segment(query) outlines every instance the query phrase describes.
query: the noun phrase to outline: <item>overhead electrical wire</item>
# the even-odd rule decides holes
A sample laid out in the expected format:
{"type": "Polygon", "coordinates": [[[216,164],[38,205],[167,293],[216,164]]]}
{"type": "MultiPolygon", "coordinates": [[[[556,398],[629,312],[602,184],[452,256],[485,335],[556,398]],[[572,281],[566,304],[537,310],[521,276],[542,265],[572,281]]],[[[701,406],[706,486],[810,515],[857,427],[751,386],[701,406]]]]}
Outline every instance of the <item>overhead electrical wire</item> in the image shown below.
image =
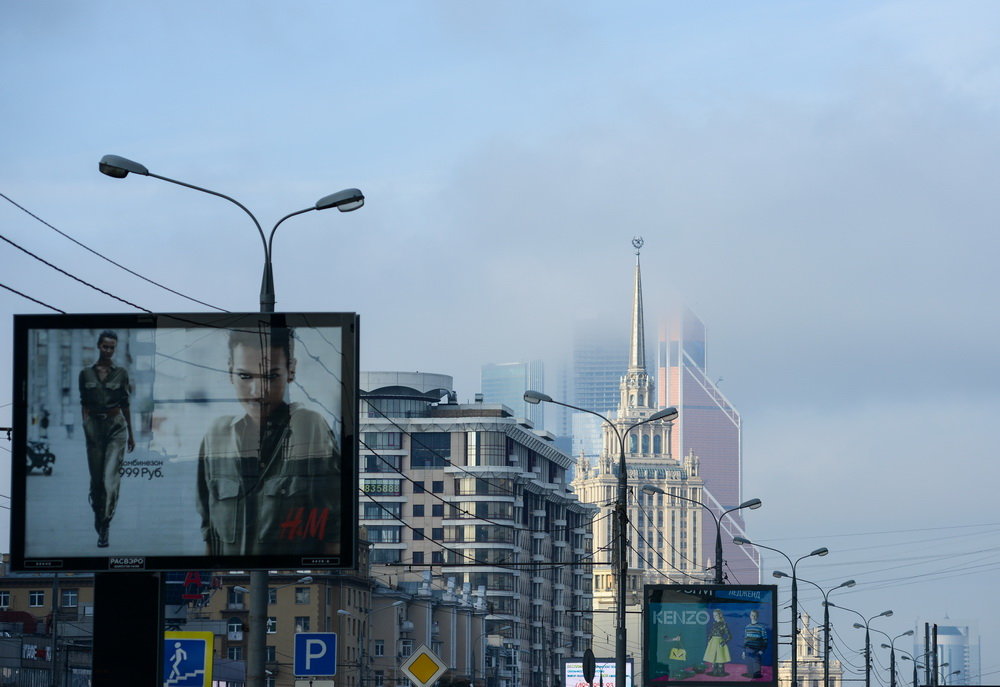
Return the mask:
{"type": "Polygon", "coordinates": [[[57,266],[18,244],[2,234],[0,234],[0,239],[40,262],[68,277],[105,295],[144,312],[152,314],[152,311],[145,308],[105,290],[92,284],[81,278],[57,266]]]}
{"type": "Polygon", "coordinates": [[[60,309],[17,290],[5,284],[0,283],[0,288],[6,289],[6,290],[44,307],[62,314],[66,314],[66,311],[60,309]]]}
{"type": "Polygon", "coordinates": [[[175,290],[151,279],[111,259],[83,243],[40,217],[1,192],[1,197],[28,215],[65,238],[111,264],[153,285],[185,299],[213,309],[228,312],[224,309],[210,304],[175,290]]]}

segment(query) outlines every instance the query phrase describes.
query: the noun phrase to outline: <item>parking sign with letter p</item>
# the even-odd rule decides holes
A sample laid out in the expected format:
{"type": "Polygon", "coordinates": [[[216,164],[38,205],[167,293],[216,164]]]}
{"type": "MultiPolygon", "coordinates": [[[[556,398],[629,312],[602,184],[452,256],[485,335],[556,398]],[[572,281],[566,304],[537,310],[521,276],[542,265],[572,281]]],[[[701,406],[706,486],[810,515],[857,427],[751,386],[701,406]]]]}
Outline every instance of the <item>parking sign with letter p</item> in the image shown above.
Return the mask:
{"type": "Polygon", "coordinates": [[[294,640],[294,676],[301,677],[335,676],[336,672],[336,633],[296,633],[294,640]]]}

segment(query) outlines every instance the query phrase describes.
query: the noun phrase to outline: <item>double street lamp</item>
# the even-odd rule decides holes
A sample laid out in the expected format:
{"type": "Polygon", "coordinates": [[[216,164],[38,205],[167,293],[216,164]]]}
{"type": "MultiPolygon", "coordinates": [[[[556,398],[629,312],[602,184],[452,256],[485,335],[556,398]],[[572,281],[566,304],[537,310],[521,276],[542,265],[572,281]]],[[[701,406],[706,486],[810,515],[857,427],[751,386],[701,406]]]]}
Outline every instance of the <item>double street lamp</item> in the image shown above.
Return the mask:
{"type": "MultiPolygon", "coordinates": [[[[319,199],[314,205],[288,214],[280,219],[266,237],[260,222],[248,208],[232,197],[212,190],[150,172],[144,165],[118,155],[104,155],[99,163],[99,171],[110,177],[120,179],[132,174],[147,176],[222,198],[236,205],[250,217],[259,233],[264,248],[264,262],[259,301],[261,313],[274,313],[275,297],[272,263],[272,246],[274,234],[282,223],[291,217],[315,210],[325,210],[335,207],[342,212],[350,212],[363,206],[365,199],[363,193],[355,188],[344,189],[319,199]]],[[[250,571],[250,589],[249,638],[247,656],[247,687],[264,687],[265,677],[267,585],[268,572],[264,571],[250,571]]]]}
{"type": "Polygon", "coordinates": [[[222,198],[236,205],[248,215],[258,230],[264,248],[264,264],[260,294],[260,312],[274,312],[275,299],[272,264],[271,260],[273,239],[275,232],[284,221],[294,216],[308,212],[336,208],[342,212],[348,212],[358,209],[364,205],[365,198],[362,192],[355,188],[348,188],[320,198],[314,205],[288,214],[280,219],[266,236],[258,220],[250,210],[237,200],[224,194],[188,183],[149,172],[144,165],[116,155],[104,155],[99,164],[99,172],[113,178],[124,178],[130,173],[151,177],[222,198]]]}
{"type": "Polygon", "coordinates": [[[893,615],[893,610],[886,610],[880,613],[867,618],[862,614],[856,610],[840,606],[828,601],[827,605],[833,607],[852,612],[863,620],[864,624],[854,622],[853,627],[859,629],[865,629],[865,659],[866,663],[865,668],[865,687],[870,687],[871,681],[871,663],[870,624],[872,620],[881,617],[889,617],[893,615]]]}
{"type": "MultiPolygon", "coordinates": [[[[824,647],[823,662],[824,672],[823,681],[824,687],[830,687],[830,655],[831,645],[830,636],[831,628],[830,624],[828,598],[830,594],[837,589],[854,587],[856,583],[853,579],[845,581],[838,585],[827,590],[825,590],[816,583],[803,578],[798,578],[798,580],[812,585],[818,589],[823,597],[824,619],[824,647]]],[[[777,578],[788,577],[788,575],[780,571],[774,571],[773,576],[777,578]]]]}
{"type": "Polygon", "coordinates": [[[543,402],[551,403],[582,412],[598,417],[611,427],[618,439],[620,451],[618,464],[617,497],[615,506],[616,520],[615,560],[616,604],[616,631],[615,654],[616,676],[626,676],[627,655],[626,642],[627,635],[625,606],[627,598],[628,552],[627,542],[628,528],[627,499],[627,475],[625,453],[625,439],[632,430],[641,425],[656,421],[672,421],[679,416],[678,410],[672,406],[653,413],[648,417],[627,427],[622,433],[613,422],[597,412],[558,401],[541,392],[529,390],[522,396],[527,403],[536,404],[543,402]]]}
{"type": "Polygon", "coordinates": [[[721,522],[726,515],[744,509],[756,509],[761,507],[762,502],[758,497],[748,500],[735,507],[726,510],[718,517],[709,506],[697,500],[667,492],[661,488],[647,484],[642,487],[642,491],[648,494],[659,494],[696,504],[703,508],[713,517],[716,528],[714,573],[714,583],[719,585],[723,584],[723,556],[721,522]]]}
{"type": "Polygon", "coordinates": [[[905,636],[911,636],[914,634],[914,630],[909,630],[894,637],[891,637],[886,633],[880,630],[875,630],[889,639],[889,644],[882,643],[880,647],[890,649],[890,687],[896,687],[896,651],[894,645],[895,640],[905,636]]]}
{"type": "MultiPolygon", "coordinates": [[[[796,571],[798,563],[806,558],[816,556],[826,556],[829,552],[828,548],[822,547],[800,557],[793,562],[790,557],[781,550],[753,542],[743,537],[734,537],[734,543],[741,545],[750,545],[772,551],[781,554],[788,562],[792,571],[791,577],[792,585],[792,643],[791,666],[791,679],[792,687],[798,687],[797,672],[798,602],[797,595],[797,575],[796,571]]],[[[775,570],[774,577],[788,577],[788,575],[775,570]]]]}

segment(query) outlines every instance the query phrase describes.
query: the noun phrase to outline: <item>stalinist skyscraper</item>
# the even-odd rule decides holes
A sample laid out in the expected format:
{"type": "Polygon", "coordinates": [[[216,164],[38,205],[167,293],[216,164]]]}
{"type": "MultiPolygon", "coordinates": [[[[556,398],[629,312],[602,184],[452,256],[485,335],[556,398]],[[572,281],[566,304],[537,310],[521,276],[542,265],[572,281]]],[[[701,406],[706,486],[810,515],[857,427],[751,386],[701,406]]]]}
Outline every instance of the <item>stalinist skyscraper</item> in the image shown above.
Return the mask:
{"type": "MultiPolygon", "coordinates": [[[[708,517],[698,505],[671,496],[680,496],[704,503],[704,484],[699,475],[699,458],[695,455],[673,456],[671,452],[671,422],[657,421],[638,426],[627,435],[625,449],[629,489],[628,579],[629,603],[640,603],[643,583],[707,582],[712,580],[712,572],[706,569],[706,553],[701,550],[703,516],[708,517]],[[655,488],[651,494],[643,490],[645,484],[655,488]]],[[[594,566],[594,650],[597,655],[614,655],[614,613],[600,612],[614,609],[615,593],[612,554],[616,534],[614,518],[620,446],[618,436],[610,424],[603,427],[603,445],[595,466],[581,456],[572,486],[581,501],[597,505],[601,509],[594,521],[594,559],[607,564],[594,566]]],[[[640,237],[633,240],[636,255],[628,369],[621,379],[619,405],[612,421],[618,432],[624,434],[629,427],[647,418],[657,411],[653,380],[647,370],[639,255],[643,242],[640,237]]],[[[641,635],[637,614],[629,614],[629,653],[636,658],[636,668],[640,667],[641,635]]]]}

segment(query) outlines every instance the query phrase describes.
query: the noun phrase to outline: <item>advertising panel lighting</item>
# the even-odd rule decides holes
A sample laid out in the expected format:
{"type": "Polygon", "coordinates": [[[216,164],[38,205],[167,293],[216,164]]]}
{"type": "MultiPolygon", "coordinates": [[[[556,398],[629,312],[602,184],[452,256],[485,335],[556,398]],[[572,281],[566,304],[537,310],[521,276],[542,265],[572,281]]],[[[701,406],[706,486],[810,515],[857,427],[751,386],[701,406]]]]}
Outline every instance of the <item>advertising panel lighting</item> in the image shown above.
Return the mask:
{"type": "Polygon", "coordinates": [[[647,585],[644,590],[644,685],[668,685],[682,682],[721,684],[745,683],[777,687],[777,587],[770,585],[647,585]]]}
{"type": "MultiPolygon", "coordinates": [[[[632,687],[634,683],[633,678],[633,659],[629,658],[626,663],[626,679],[624,685],[618,683],[616,679],[616,666],[614,658],[597,658],[595,662],[595,669],[593,687],[632,687]]],[[[576,659],[566,659],[563,664],[563,680],[562,684],[566,687],[590,687],[584,676],[583,662],[576,659]]]]}
{"type": "Polygon", "coordinates": [[[358,316],[353,313],[221,313],[217,314],[61,315],[15,316],[11,545],[13,566],[18,570],[181,570],[343,568],[353,566],[357,525],[357,442],[358,316]]]}

